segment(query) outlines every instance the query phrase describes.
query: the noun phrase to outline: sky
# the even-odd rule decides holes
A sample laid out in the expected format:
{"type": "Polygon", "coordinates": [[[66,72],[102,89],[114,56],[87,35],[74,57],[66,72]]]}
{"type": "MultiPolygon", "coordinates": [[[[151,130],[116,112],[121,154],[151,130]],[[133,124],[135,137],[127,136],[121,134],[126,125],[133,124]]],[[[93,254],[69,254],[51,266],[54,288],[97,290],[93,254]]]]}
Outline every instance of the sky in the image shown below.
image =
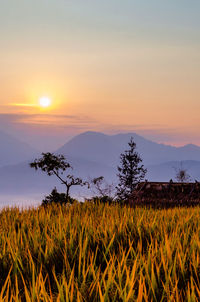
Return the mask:
{"type": "Polygon", "coordinates": [[[170,0],[166,1],[154,0],[38,0],[0,0],[0,129],[18,137],[41,149],[54,148],[78,133],[89,130],[99,131],[110,134],[122,132],[135,132],[155,141],[175,145],[181,145],[192,143],[200,145],[200,120],[199,116],[200,108],[200,0],[170,0]],[[42,109],[37,100],[44,95],[51,99],[51,106],[42,109]]]}

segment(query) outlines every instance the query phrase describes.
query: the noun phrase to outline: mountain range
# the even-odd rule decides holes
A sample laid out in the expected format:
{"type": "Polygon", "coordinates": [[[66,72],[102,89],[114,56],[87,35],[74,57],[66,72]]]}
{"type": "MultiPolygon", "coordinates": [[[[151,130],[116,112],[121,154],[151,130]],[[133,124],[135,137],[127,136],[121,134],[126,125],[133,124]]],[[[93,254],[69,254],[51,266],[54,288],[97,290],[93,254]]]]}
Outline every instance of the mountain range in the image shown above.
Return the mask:
{"type": "Polygon", "coordinates": [[[137,147],[137,150],[143,160],[144,164],[147,165],[158,164],[169,161],[174,161],[195,160],[200,161],[200,147],[195,145],[189,144],[182,147],[176,147],[163,144],[159,144],[151,141],[140,136],[134,133],[121,134],[113,135],[107,135],[102,133],[94,132],[85,132],[73,138],[68,142],[56,151],[57,152],[65,155],[66,156],[72,156],[77,158],[81,158],[101,163],[110,166],[116,166],[119,162],[119,155],[128,147],[128,143],[131,137],[133,137],[137,147]]]}
{"type": "Polygon", "coordinates": [[[38,151],[30,146],[26,143],[21,141],[10,135],[4,132],[0,131],[0,166],[16,164],[26,160],[28,160],[32,157],[38,154],[38,151]]]}
{"type": "MultiPolygon", "coordinates": [[[[86,180],[103,175],[108,183],[117,183],[116,177],[120,154],[126,150],[131,137],[133,137],[137,147],[137,151],[140,155],[147,170],[146,179],[153,181],[168,181],[175,178],[176,170],[181,167],[186,168],[192,180],[200,180],[200,147],[192,144],[186,145],[182,147],[177,147],[156,143],[134,133],[111,135],[90,131],[92,132],[85,132],[74,137],[60,148],[54,151],[58,154],[63,154],[73,167],[73,173],[77,176],[79,176],[86,180]]],[[[48,194],[51,189],[55,186],[60,190],[64,190],[55,177],[49,177],[41,172],[31,169],[28,164],[36,157],[41,156],[38,152],[26,144],[4,133],[0,132],[1,147],[0,152],[0,195],[2,196],[8,193],[21,195],[26,194],[48,194]]],[[[88,195],[86,189],[80,189],[77,187],[74,191],[74,195],[88,195]]],[[[0,203],[2,199],[0,196],[0,203]]]]}

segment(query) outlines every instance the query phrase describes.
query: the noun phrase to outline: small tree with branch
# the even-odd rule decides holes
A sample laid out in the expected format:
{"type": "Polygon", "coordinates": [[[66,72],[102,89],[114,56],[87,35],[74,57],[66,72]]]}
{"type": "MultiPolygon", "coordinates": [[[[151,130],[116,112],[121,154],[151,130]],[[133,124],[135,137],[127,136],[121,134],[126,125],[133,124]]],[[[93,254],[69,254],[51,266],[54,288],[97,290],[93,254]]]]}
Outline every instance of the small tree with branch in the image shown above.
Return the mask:
{"type": "Polygon", "coordinates": [[[72,176],[74,175],[68,174],[64,177],[63,175],[65,171],[69,169],[73,169],[71,165],[68,163],[63,155],[56,155],[52,153],[48,152],[49,153],[42,153],[42,157],[38,159],[36,159],[32,162],[30,163],[30,167],[35,169],[36,170],[40,169],[44,172],[49,176],[54,175],[60,180],[61,184],[65,185],[66,187],[66,195],[65,193],[67,203],[70,199],[70,194],[69,196],[70,188],[73,186],[80,186],[89,185],[88,182],[85,182],[80,178],[72,176]]]}
{"type": "Polygon", "coordinates": [[[182,183],[191,181],[191,178],[187,171],[188,170],[184,168],[182,162],[181,163],[179,168],[174,168],[176,172],[175,178],[177,181],[182,183]]]}
{"type": "Polygon", "coordinates": [[[105,180],[103,176],[101,176],[99,177],[94,178],[90,181],[91,187],[93,190],[94,194],[96,194],[97,195],[93,197],[93,200],[97,200],[101,202],[106,203],[106,202],[111,203],[114,199],[114,185],[112,184],[108,184],[105,180]]]}

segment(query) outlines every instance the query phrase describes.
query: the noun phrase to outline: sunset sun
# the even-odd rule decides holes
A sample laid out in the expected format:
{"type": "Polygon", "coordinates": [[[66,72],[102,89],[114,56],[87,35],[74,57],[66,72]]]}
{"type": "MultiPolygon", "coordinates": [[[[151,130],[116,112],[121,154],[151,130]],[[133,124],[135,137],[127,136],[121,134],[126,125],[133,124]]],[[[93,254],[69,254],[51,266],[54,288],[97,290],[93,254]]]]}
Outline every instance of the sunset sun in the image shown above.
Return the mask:
{"type": "Polygon", "coordinates": [[[42,97],[39,99],[39,103],[41,107],[46,108],[50,106],[51,104],[51,99],[48,97],[42,97]]]}

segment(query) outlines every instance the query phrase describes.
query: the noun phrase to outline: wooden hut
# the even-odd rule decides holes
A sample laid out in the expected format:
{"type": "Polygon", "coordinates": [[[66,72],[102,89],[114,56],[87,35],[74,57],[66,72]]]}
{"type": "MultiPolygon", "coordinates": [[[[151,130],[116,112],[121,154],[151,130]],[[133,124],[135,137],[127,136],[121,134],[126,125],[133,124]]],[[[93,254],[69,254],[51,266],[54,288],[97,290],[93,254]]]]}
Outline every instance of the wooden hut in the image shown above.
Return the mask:
{"type": "Polygon", "coordinates": [[[190,183],[181,183],[171,181],[169,182],[149,182],[145,181],[138,184],[135,189],[129,200],[129,204],[147,204],[151,205],[152,204],[157,205],[155,204],[162,205],[166,204],[181,205],[189,205],[196,204],[200,203],[200,182],[190,183]]]}

